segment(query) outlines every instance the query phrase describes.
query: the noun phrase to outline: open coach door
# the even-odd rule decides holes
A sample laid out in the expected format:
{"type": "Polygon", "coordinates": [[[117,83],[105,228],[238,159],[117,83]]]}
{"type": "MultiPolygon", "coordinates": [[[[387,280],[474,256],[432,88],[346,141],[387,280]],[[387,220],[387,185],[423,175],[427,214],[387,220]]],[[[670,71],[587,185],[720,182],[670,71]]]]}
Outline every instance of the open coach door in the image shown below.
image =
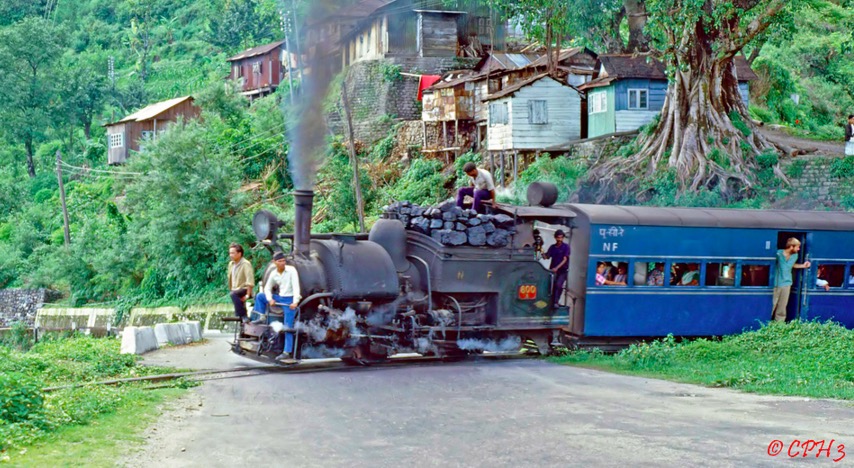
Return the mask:
{"type": "MultiPolygon", "coordinates": [[[[787,321],[798,319],[808,311],[808,281],[810,269],[793,269],[792,274],[792,284],[787,309],[787,321]]],[[[777,249],[785,249],[788,238],[797,238],[801,243],[800,250],[795,264],[801,264],[809,260],[809,249],[812,239],[811,233],[801,232],[792,232],[784,231],[778,233],[777,249]]]]}

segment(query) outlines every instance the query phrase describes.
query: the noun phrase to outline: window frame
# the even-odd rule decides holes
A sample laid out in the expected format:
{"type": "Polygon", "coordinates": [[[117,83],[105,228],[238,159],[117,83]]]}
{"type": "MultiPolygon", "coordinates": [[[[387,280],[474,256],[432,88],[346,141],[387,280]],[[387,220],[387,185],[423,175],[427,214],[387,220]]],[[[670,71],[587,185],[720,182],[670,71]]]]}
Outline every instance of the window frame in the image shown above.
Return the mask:
{"type": "Polygon", "coordinates": [[[528,123],[531,125],[549,125],[548,108],[548,101],[544,99],[532,99],[528,101],[528,123]],[[542,109],[541,113],[542,121],[535,121],[535,114],[534,109],[537,105],[541,105],[542,109]]]}
{"type": "Polygon", "coordinates": [[[124,133],[114,133],[109,135],[109,145],[110,149],[123,148],[124,146],[124,133]]]}
{"type": "Polygon", "coordinates": [[[608,109],[607,90],[604,90],[590,94],[589,111],[588,113],[591,114],[606,113],[608,109]]]}
{"type": "Polygon", "coordinates": [[[627,108],[630,110],[649,110],[649,88],[629,88],[627,91],[627,95],[628,99],[627,108]],[[640,106],[640,98],[641,94],[645,94],[645,106],[640,106]],[[637,106],[633,106],[633,100],[632,96],[634,92],[637,102],[637,106]]]}
{"type": "Polygon", "coordinates": [[[504,101],[502,102],[494,102],[490,103],[489,112],[489,126],[493,127],[501,125],[509,125],[509,107],[508,102],[504,101]],[[498,108],[500,105],[503,109],[502,121],[496,121],[496,113],[494,109],[498,108]]]}

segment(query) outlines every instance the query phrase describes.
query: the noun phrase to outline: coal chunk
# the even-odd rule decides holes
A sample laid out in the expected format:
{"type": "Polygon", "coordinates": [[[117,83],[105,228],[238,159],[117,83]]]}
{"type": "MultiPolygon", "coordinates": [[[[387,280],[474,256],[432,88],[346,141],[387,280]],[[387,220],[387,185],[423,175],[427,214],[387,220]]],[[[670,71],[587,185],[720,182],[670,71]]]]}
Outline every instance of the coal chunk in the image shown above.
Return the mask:
{"type": "Polygon", "coordinates": [[[455,221],[456,219],[456,215],[452,212],[443,212],[442,217],[443,220],[448,221],[455,221]]]}
{"type": "Polygon", "coordinates": [[[467,228],[468,227],[464,224],[460,222],[457,222],[455,225],[454,229],[458,231],[465,231],[467,228]]]}
{"type": "Polygon", "coordinates": [[[486,245],[487,241],[487,234],[483,226],[476,226],[468,229],[467,232],[468,239],[468,243],[474,246],[481,246],[486,245]]]}
{"type": "Polygon", "coordinates": [[[439,210],[443,212],[448,212],[452,210],[454,208],[456,208],[456,204],[454,201],[450,200],[445,200],[447,201],[441,202],[438,206],[439,210]]]}
{"type": "Polygon", "coordinates": [[[424,234],[429,234],[431,221],[423,217],[417,217],[412,220],[411,224],[413,229],[424,234]]]}
{"type": "Polygon", "coordinates": [[[455,228],[455,223],[451,221],[445,221],[443,227],[446,230],[454,230],[455,228]]]}
{"type": "Polygon", "coordinates": [[[510,232],[506,230],[502,229],[496,229],[494,233],[487,235],[487,244],[493,247],[504,247],[508,245],[510,240],[510,232]]]}
{"type": "Polygon", "coordinates": [[[449,231],[445,236],[446,242],[443,243],[450,245],[457,246],[464,245],[467,241],[467,236],[465,232],[455,231],[449,231]]]}
{"type": "Polygon", "coordinates": [[[472,218],[467,221],[467,224],[472,227],[479,226],[482,224],[482,223],[481,219],[477,218],[472,218]]]}
{"type": "Polygon", "coordinates": [[[432,229],[441,229],[443,226],[443,221],[440,219],[432,219],[429,226],[432,229]]]}
{"type": "Polygon", "coordinates": [[[496,230],[495,226],[491,223],[484,223],[482,226],[487,234],[491,234],[496,231],[496,230]]]}
{"type": "Polygon", "coordinates": [[[503,228],[509,228],[514,226],[515,222],[513,218],[507,215],[500,214],[493,217],[493,221],[496,227],[503,228]]]}

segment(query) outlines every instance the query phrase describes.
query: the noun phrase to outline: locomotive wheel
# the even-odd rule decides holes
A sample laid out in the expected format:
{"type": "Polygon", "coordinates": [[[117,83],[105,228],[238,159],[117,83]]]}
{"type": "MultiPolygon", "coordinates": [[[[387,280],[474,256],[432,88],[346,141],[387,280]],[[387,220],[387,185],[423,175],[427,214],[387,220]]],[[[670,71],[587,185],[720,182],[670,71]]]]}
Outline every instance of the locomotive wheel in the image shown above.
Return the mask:
{"type": "Polygon", "coordinates": [[[368,366],[382,363],[388,360],[388,356],[371,352],[369,344],[361,344],[351,349],[350,353],[340,358],[342,361],[349,365],[358,366],[368,366]]]}

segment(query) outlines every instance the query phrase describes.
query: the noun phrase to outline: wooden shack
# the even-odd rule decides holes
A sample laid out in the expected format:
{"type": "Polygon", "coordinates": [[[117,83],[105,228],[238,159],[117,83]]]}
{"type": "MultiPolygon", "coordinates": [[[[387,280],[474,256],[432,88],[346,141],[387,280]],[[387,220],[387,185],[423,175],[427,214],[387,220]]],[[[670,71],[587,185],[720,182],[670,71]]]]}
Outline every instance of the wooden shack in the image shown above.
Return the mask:
{"type": "Polygon", "coordinates": [[[108,151],[108,164],[112,165],[125,163],[131,151],[141,151],[146,141],[155,139],[173,123],[182,117],[185,121],[199,117],[201,110],[193,104],[194,100],[190,95],[153,104],[125,117],[117,122],[106,124],[108,151]]]}
{"type": "Polygon", "coordinates": [[[284,47],[284,40],[267,44],[248,49],[227,59],[231,68],[229,79],[237,81],[243,94],[251,99],[268,95],[275,91],[287,73],[288,65],[286,57],[290,57],[290,66],[292,71],[297,69],[296,54],[290,54],[284,47]]]}

